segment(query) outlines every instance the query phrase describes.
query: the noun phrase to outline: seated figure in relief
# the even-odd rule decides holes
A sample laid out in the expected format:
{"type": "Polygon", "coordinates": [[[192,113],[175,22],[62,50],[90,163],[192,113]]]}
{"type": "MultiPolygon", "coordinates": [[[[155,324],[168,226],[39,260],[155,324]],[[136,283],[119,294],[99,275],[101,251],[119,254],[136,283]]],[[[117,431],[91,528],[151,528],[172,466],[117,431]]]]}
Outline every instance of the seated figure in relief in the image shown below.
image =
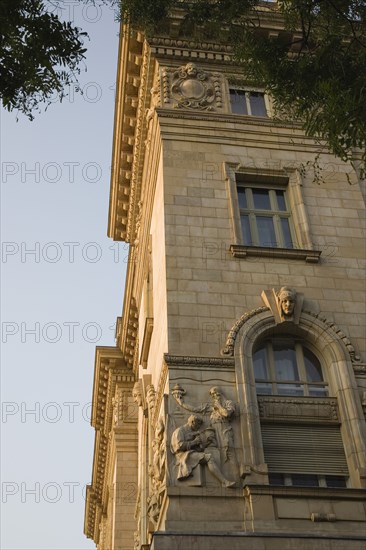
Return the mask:
{"type": "Polygon", "coordinates": [[[221,471],[217,462],[214,456],[214,450],[217,450],[217,444],[215,435],[215,431],[211,428],[204,430],[200,430],[203,422],[201,418],[195,415],[191,415],[188,419],[187,423],[175,430],[172,435],[171,442],[171,451],[176,457],[178,468],[177,480],[184,480],[191,476],[193,471],[199,464],[206,465],[211,473],[219,480],[222,486],[229,488],[235,486],[235,482],[226,479],[221,471]]]}

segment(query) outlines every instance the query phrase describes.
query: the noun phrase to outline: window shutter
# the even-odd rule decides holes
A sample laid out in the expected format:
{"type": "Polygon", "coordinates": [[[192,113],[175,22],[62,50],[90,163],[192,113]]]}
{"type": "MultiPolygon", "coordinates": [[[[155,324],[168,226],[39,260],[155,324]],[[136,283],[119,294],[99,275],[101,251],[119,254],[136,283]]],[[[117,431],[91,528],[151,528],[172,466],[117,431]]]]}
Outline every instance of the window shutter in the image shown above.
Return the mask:
{"type": "Polygon", "coordinates": [[[348,476],[348,469],[341,436],[339,426],[271,424],[261,424],[265,460],[268,465],[269,472],[280,473],[299,473],[348,476]]]}

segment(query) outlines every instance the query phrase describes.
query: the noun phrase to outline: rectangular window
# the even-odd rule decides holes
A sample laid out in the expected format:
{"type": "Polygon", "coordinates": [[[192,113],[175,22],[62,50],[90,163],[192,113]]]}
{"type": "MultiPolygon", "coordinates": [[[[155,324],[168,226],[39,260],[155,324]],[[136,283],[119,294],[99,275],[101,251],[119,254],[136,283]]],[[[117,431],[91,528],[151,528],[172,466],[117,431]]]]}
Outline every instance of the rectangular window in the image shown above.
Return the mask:
{"type": "Polygon", "coordinates": [[[252,91],[247,91],[245,90],[232,88],[230,91],[230,99],[231,109],[232,113],[237,114],[253,116],[264,117],[268,117],[267,109],[265,101],[264,93],[260,92],[252,91]]]}
{"type": "Polygon", "coordinates": [[[235,163],[225,163],[225,169],[234,242],[230,246],[230,251],[234,257],[242,259],[255,256],[277,258],[284,258],[288,260],[301,260],[310,263],[319,263],[321,252],[314,249],[310,236],[310,226],[302,194],[302,181],[300,173],[297,169],[288,168],[281,170],[270,169],[262,166],[254,167],[239,166],[235,163]]]}
{"type": "Polygon", "coordinates": [[[286,248],[291,249],[295,247],[295,241],[290,212],[287,204],[286,193],[285,189],[277,189],[264,186],[250,185],[238,183],[237,188],[242,235],[242,241],[244,245],[277,248],[286,248]]]}
{"type": "Polygon", "coordinates": [[[276,486],[303,486],[312,487],[345,488],[347,487],[347,480],[346,476],[330,476],[306,474],[292,474],[269,473],[269,484],[276,486]]]}

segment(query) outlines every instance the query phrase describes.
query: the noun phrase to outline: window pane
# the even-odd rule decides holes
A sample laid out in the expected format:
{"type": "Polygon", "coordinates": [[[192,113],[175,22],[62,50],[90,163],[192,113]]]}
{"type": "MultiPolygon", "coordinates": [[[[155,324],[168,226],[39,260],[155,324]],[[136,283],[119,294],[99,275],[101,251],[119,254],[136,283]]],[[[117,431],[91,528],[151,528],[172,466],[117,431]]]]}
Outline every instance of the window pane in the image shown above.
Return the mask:
{"type": "Polygon", "coordinates": [[[249,217],[246,215],[242,215],[241,218],[241,223],[243,239],[245,245],[252,245],[252,240],[250,230],[249,217]]]}
{"type": "Polygon", "coordinates": [[[272,485],[278,485],[282,486],[285,485],[284,475],[279,473],[269,473],[269,484],[272,485]]]}
{"type": "Polygon", "coordinates": [[[317,357],[307,348],[303,347],[303,351],[307,380],[309,382],[322,382],[323,380],[322,372],[320,363],[317,357]]]}
{"type": "Polygon", "coordinates": [[[246,115],[248,114],[246,104],[245,91],[241,90],[235,90],[231,89],[230,92],[231,112],[237,114],[242,114],[246,115]]]}
{"type": "Polygon", "coordinates": [[[269,191],[268,189],[252,189],[253,198],[254,204],[254,208],[260,210],[271,210],[269,191]]]}
{"type": "Polygon", "coordinates": [[[304,395],[304,390],[302,385],[300,384],[277,384],[277,393],[280,395],[302,396],[304,395]]]}
{"type": "Polygon", "coordinates": [[[253,355],[253,363],[255,379],[258,380],[267,380],[269,379],[267,367],[266,350],[265,348],[258,349],[253,355]]]}
{"type": "Polygon", "coordinates": [[[256,385],[256,390],[257,394],[264,395],[272,395],[273,392],[271,383],[267,383],[257,382],[256,385]]]}
{"type": "Polygon", "coordinates": [[[274,228],[273,221],[271,217],[260,216],[256,216],[257,230],[258,228],[259,244],[261,246],[276,247],[277,245],[274,228]]]}
{"type": "Polygon", "coordinates": [[[250,92],[249,96],[250,100],[251,114],[254,116],[267,116],[267,114],[264,100],[264,96],[262,93],[258,92],[250,92]]]}
{"type": "Polygon", "coordinates": [[[282,236],[285,248],[293,248],[293,245],[290,230],[288,218],[280,218],[281,222],[282,236]]]}
{"type": "Polygon", "coordinates": [[[276,190],[276,192],[278,208],[281,211],[287,211],[285,200],[284,191],[280,190],[276,190]]]}
{"type": "Polygon", "coordinates": [[[238,199],[239,205],[240,208],[247,209],[247,202],[246,197],[245,188],[238,187],[237,191],[238,195],[238,199]]]}
{"type": "Polygon", "coordinates": [[[296,356],[295,349],[291,347],[287,346],[275,345],[273,348],[275,367],[276,376],[276,380],[283,381],[299,380],[299,378],[296,360],[296,356]]]}
{"type": "Polygon", "coordinates": [[[343,488],[347,487],[346,480],[346,478],[342,476],[325,476],[326,483],[327,487],[342,488],[343,488]]]}
{"type": "Polygon", "coordinates": [[[327,396],[328,394],[327,388],[323,386],[314,386],[310,385],[309,388],[309,396],[320,397],[327,396]]]}
{"type": "Polygon", "coordinates": [[[306,474],[292,474],[291,479],[292,477],[292,485],[297,486],[309,486],[307,487],[315,486],[319,486],[318,478],[316,475],[306,474]]]}

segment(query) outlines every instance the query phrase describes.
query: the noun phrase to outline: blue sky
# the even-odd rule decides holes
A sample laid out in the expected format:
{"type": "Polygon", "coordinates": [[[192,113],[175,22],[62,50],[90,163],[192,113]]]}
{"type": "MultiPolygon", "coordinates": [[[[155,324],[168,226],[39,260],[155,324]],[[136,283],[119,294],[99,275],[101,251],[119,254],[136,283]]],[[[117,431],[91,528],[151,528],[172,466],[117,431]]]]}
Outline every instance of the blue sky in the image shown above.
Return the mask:
{"type": "Polygon", "coordinates": [[[95,431],[90,427],[90,405],[92,394],[95,345],[114,345],[115,318],[121,314],[127,251],[125,243],[115,243],[106,237],[119,24],[115,20],[115,12],[106,6],[93,8],[65,0],[64,4],[76,23],[89,33],[87,58],[79,79],[85,95],[79,95],[72,89],[62,104],[54,103],[31,123],[20,114],[18,123],[14,113],[1,112],[1,235],[2,245],[1,268],[1,324],[2,340],[1,373],[2,410],[1,427],[2,450],[1,473],[2,504],[1,547],[5,550],[78,550],[96,547],[83,534],[85,484],[90,482],[95,431]]]}

